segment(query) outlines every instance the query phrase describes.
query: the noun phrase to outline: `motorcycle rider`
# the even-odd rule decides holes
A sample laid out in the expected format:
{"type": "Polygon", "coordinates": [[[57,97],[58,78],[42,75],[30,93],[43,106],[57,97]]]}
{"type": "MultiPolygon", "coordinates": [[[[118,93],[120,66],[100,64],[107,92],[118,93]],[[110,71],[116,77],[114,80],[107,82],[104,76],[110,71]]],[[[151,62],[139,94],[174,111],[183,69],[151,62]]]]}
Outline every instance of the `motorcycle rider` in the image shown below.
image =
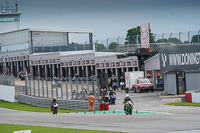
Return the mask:
{"type": "Polygon", "coordinates": [[[111,89],[109,93],[109,104],[113,104],[111,103],[112,101],[112,96],[116,95],[116,93],[111,89]]]}
{"type": "Polygon", "coordinates": [[[131,101],[133,104],[133,102],[130,98],[128,94],[127,93],[125,98],[124,99],[124,103],[123,101],[124,105],[124,111],[125,109],[125,103],[128,103],[126,102],[131,101]]]}
{"type": "MultiPolygon", "coordinates": [[[[58,108],[58,103],[55,98],[54,98],[51,103],[51,111],[53,111],[53,115],[55,113],[54,110],[54,105],[56,105],[57,106],[57,110],[58,108]]],[[[56,112],[56,114],[57,114],[57,113],[56,112]]]]}

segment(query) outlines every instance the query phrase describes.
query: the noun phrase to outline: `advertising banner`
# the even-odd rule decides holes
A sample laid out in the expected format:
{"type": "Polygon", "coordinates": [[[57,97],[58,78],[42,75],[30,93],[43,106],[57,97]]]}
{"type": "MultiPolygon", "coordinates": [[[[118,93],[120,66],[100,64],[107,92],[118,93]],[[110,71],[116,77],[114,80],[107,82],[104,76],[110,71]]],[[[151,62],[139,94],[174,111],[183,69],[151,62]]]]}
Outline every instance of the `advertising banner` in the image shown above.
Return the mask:
{"type": "Polygon", "coordinates": [[[146,24],[141,24],[140,26],[141,40],[141,48],[146,48],[144,49],[148,52],[150,52],[150,38],[149,40],[150,34],[149,36],[150,28],[150,23],[144,23],[146,24]]]}
{"type": "Polygon", "coordinates": [[[200,71],[200,45],[184,45],[182,46],[172,46],[164,47],[160,48],[160,68],[162,73],[171,72],[183,71],[185,72],[200,71]]]}

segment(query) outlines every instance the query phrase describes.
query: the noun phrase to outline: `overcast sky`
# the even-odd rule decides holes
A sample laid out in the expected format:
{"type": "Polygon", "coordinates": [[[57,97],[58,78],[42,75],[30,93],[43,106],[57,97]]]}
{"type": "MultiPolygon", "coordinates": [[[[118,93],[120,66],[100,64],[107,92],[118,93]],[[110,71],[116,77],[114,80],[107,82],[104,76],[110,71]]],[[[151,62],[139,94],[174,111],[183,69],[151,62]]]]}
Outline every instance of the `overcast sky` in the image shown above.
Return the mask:
{"type": "MultiPolygon", "coordinates": [[[[102,39],[116,37],[126,36],[127,30],[134,27],[138,26],[144,23],[150,23],[151,29],[153,33],[165,33],[185,31],[196,31],[200,30],[200,19],[199,15],[200,11],[200,0],[18,0],[19,8],[23,13],[21,16],[21,27],[27,28],[28,27],[46,29],[55,29],[86,30],[90,30],[94,31],[94,39],[102,39]]],[[[1,0],[2,4],[6,0],[1,0]]]]}

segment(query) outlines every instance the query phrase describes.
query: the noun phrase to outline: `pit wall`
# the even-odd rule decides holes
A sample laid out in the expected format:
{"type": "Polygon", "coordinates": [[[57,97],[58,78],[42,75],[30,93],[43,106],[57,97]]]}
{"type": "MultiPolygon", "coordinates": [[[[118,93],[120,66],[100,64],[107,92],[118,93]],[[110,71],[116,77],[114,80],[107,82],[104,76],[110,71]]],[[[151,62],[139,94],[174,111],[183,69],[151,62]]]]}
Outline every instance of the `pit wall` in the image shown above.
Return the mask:
{"type": "Polygon", "coordinates": [[[13,86],[6,86],[0,85],[0,100],[2,100],[10,102],[15,102],[15,87],[13,86]]]}

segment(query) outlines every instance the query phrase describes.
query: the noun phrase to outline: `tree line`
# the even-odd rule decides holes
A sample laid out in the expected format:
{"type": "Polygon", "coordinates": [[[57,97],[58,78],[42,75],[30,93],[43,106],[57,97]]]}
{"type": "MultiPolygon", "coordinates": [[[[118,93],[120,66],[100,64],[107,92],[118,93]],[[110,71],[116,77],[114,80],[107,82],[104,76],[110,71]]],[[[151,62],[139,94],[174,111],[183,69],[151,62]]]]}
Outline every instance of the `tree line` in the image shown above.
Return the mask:
{"type": "MultiPolygon", "coordinates": [[[[168,42],[179,45],[182,44],[195,43],[199,43],[200,35],[193,35],[191,41],[192,42],[186,41],[182,42],[179,38],[174,37],[168,38],[164,38],[156,40],[155,39],[155,34],[152,33],[150,29],[149,37],[150,35],[150,43],[166,43],[168,42]]],[[[127,34],[125,40],[126,40],[124,44],[125,45],[130,44],[141,44],[141,43],[140,26],[137,26],[137,27],[129,29],[127,32],[127,34]]],[[[96,51],[103,51],[108,50],[113,51],[111,50],[116,50],[117,46],[123,45],[123,44],[120,44],[116,42],[112,42],[108,45],[108,49],[103,45],[105,44],[99,43],[94,43],[96,48],[96,51]]]]}

